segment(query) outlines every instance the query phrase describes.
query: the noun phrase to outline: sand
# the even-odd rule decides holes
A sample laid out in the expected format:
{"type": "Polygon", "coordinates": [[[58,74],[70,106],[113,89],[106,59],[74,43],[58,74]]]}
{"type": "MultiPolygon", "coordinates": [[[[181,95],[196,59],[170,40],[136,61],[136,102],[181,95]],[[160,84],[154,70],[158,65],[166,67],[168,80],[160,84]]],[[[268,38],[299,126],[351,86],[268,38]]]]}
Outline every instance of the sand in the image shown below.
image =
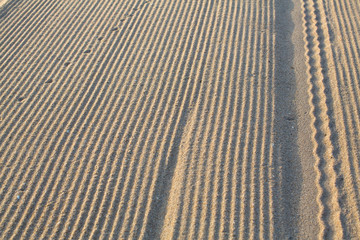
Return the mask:
{"type": "Polygon", "coordinates": [[[0,239],[357,239],[360,234],[360,59],[360,2],[345,0],[308,0],[168,1],[162,0],[84,1],[0,0],[0,239]]]}

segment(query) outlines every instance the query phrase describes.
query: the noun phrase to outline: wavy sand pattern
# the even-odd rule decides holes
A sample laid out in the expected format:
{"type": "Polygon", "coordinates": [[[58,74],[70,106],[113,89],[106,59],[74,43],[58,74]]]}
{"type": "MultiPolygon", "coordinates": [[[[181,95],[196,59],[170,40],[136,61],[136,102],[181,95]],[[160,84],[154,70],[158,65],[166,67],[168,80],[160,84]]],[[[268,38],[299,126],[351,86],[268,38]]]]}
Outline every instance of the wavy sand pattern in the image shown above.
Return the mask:
{"type": "Polygon", "coordinates": [[[360,2],[345,0],[275,0],[176,1],[159,0],[87,1],[0,0],[0,239],[337,239],[356,239],[360,234],[360,71],[360,2]]]}

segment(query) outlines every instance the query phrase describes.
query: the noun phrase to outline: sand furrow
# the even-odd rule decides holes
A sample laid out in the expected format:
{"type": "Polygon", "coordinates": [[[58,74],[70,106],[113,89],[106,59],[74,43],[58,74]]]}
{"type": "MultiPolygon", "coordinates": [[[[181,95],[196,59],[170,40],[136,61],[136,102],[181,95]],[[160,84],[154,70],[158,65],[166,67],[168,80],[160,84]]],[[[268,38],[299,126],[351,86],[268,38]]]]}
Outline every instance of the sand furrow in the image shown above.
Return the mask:
{"type": "MultiPolygon", "coordinates": [[[[86,112],[91,112],[90,117],[85,114],[80,116],[81,121],[85,121],[84,125],[77,126],[72,130],[74,137],[78,138],[76,144],[68,147],[68,151],[63,154],[65,155],[60,157],[65,158],[78,159],[79,157],[77,149],[80,145],[82,145],[82,149],[80,153],[90,149],[83,148],[88,140],[90,143],[94,142],[96,143],[99,142],[101,147],[105,142],[102,140],[100,141],[96,140],[100,135],[103,139],[104,134],[102,132],[106,130],[103,130],[109,128],[99,128],[101,129],[92,128],[88,133],[87,128],[88,125],[93,126],[97,126],[93,123],[101,122],[101,126],[105,124],[105,118],[101,118],[103,112],[106,110],[109,112],[107,108],[104,110],[101,106],[108,101],[112,102],[110,98],[111,95],[106,95],[105,89],[109,89],[111,81],[107,81],[104,88],[99,88],[99,94],[94,94],[90,102],[95,102],[94,106],[88,105],[86,112]],[[91,139],[91,134],[92,130],[96,132],[95,136],[96,136],[95,140],[91,139]],[[82,144],[81,138],[86,133],[84,142],[82,144]],[[71,152],[70,156],[66,155],[71,152]],[[80,135],[76,134],[80,131],[80,135]],[[95,110],[99,109],[99,111],[95,110]]],[[[68,177],[76,175],[76,168],[71,167],[74,174],[68,176],[68,177]]],[[[76,177],[69,180],[68,184],[72,183],[74,179],[80,179],[76,177]]],[[[100,147],[96,144],[91,144],[95,149],[100,147]]],[[[82,165],[82,170],[86,171],[86,165],[82,165]]],[[[86,154],[91,157],[91,151],[87,151],[86,154]]],[[[60,182],[58,185],[57,185],[59,190],[62,187],[60,182]]],[[[106,74],[109,70],[105,70],[101,74],[106,74]]],[[[58,206],[57,211],[58,211],[62,207],[58,206]]],[[[95,77],[100,79],[101,75],[95,77]]],[[[68,169],[65,170],[64,174],[67,173],[68,169]]],[[[122,81],[118,83],[124,84],[124,82],[122,81]]],[[[81,182],[75,181],[79,184],[81,182]]],[[[71,190],[73,186],[70,185],[71,190]]],[[[62,178],[67,175],[64,175],[62,178]]]]}
{"type": "MultiPolygon", "coordinates": [[[[160,168],[157,173],[156,171],[154,184],[152,188],[154,189],[150,196],[153,202],[150,202],[149,210],[145,212],[147,226],[141,234],[151,237],[155,232],[156,227],[161,229],[161,220],[162,217],[158,208],[160,202],[166,199],[168,189],[167,185],[172,176],[176,162],[177,158],[177,146],[181,137],[180,137],[183,131],[184,123],[189,113],[189,107],[193,105],[192,101],[196,101],[198,93],[198,87],[194,86],[194,88],[188,86],[194,85],[193,70],[197,68],[195,67],[187,65],[185,59],[194,59],[193,62],[198,62],[197,58],[196,48],[202,49],[202,43],[203,39],[199,40],[201,35],[197,34],[198,37],[194,38],[190,35],[188,35],[187,41],[183,43],[188,47],[184,47],[188,49],[180,59],[181,64],[177,66],[178,68],[173,69],[174,75],[169,75],[175,79],[185,79],[186,85],[180,85],[180,89],[185,92],[179,96],[184,95],[184,98],[176,98],[180,99],[173,103],[175,106],[169,119],[174,119],[174,126],[167,129],[164,136],[169,136],[168,139],[159,151],[160,155],[166,162],[160,164],[160,168]],[[156,226],[155,224],[160,225],[160,226],[156,226]]],[[[198,12],[194,20],[203,18],[205,15],[200,11],[196,11],[196,7],[194,12],[198,12]]],[[[200,31],[204,31],[199,27],[195,32],[200,31]]],[[[197,26],[195,24],[190,23],[190,26],[197,26]]],[[[198,4],[200,10],[202,5],[198,4]]],[[[166,204],[163,201],[162,204],[166,204]]],[[[207,10],[208,8],[203,9],[207,10]]],[[[182,20],[183,18],[178,19],[182,20]]]]}
{"type": "MultiPolygon", "coordinates": [[[[98,137],[100,134],[101,138],[101,145],[96,146],[96,152],[89,152],[89,157],[93,159],[93,164],[89,170],[90,171],[96,167],[97,171],[97,172],[94,176],[94,183],[90,177],[85,180],[87,183],[91,183],[91,188],[89,191],[91,191],[91,196],[99,196],[97,195],[93,195],[96,193],[98,186],[99,188],[98,183],[101,187],[100,189],[105,185],[101,184],[101,186],[99,182],[99,174],[105,174],[110,170],[107,170],[107,172],[102,172],[104,171],[106,166],[108,166],[107,169],[109,169],[109,165],[107,165],[111,163],[101,164],[100,166],[96,166],[96,159],[101,157],[102,159],[103,157],[100,150],[102,147],[103,149],[105,142],[108,150],[110,144],[111,144],[113,137],[109,138],[110,142],[109,143],[106,139],[106,135],[108,135],[104,131],[111,130],[110,127],[119,127],[119,123],[112,125],[114,123],[110,121],[108,122],[106,118],[103,118],[102,122],[106,121],[106,126],[105,130],[103,129],[98,129],[102,131],[103,132],[98,132],[98,137]]],[[[92,199],[94,197],[89,197],[91,198],[88,198],[85,205],[79,202],[80,203],[76,206],[68,206],[65,211],[68,212],[69,210],[70,212],[72,207],[76,207],[75,216],[78,215],[78,210],[79,212],[81,207],[87,209],[91,207],[92,199]]],[[[119,116],[124,116],[124,111],[127,112],[131,112],[134,107],[134,101],[133,103],[129,102],[132,99],[128,99],[122,107],[121,112],[123,113],[119,116]],[[129,103],[133,107],[127,108],[129,103]]],[[[115,119],[113,118],[117,115],[115,114],[120,114],[115,110],[120,110],[118,105],[115,109],[108,109],[108,113],[110,110],[114,112],[110,113],[114,116],[109,119],[115,119]]],[[[135,88],[136,85],[132,85],[132,90],[131,90],[125,94],[131,96],[131,95],[135,90],[139,92],[139,88],[135,88]]],[[[116,91],[118,92],[115,96],[109,95],[105,99],[110,97],[112,98],[110,102],[114,102],[120,91],[116,91]]],[[[122,54],[118,55],[113,55],[117,57],[116,61],[114,62],[116,63],[119,61],[123,61],[122,57],[121,59],[122,54]]],[[[87,216],[83,215],[80,220],[81,221],[87,218],[87,216]]],[[[111,92],[112,87],[115,87],[113,86],[105,89],[107,90],[105,91],[109,91],[111,92]]],[[[127,119],[123,119],[125,124],[129,122],[129,118],[127,119]]],[[[96,96],[99,100],[103,101],[101,96],[96,96]]],[[[65,224],[72,226],[74,224],[70,222],[69,222],[65,224]]],[[[94,143],[98,143],[96,138],[92,140],[94,143]]],[[[132,131],[134,127],[130,125],[130,131],[132,131]]],[[[80,193],[83,191],[88,191],[86,188],[80,191],[80,193]]],[[[120,135],[118,140],[123,140],[120,135]]],[[[78,183],[79,184],[83,185],[80,180],[78,183]]],[[[112,82],[112,83],[116,84],[116,80],[115,82],[112,82]]],[[[131,118],[132,115],[127,116],[131,118]]],[[[108,65],[104,63],[104,66],[108,65]]],[[[69,230],[68,233],[66,234],[70,234],[69,230]]],[[[136,104],[142,104],[140,103],[142,102],[138,103],[136,104]]],[[[122,90],[124,89],[120,89],[118,90],[122,90]]],[[[82,227],[84,226],[80,226],[78,227],[82,227]]],[[[108,161],[103,160],[106,162],[108,161]]],[[[117,66],[117,64],[114,65],[117,66]]],[[[124,134],[124,132],[121,133],[124,134]]],[[[81,158],[81,156],[78,157],[81,158]]],[[[79,196],[82,197],[82,195],[79,196]]],[[[75,221],[75,219],[72,220],[75,221]]],[[[109,83],[111,82],[110,80],[109,83]]],[[[114,154],[113,152],[112,155],[114,154]]],[[[70,202],[72,201],[71,199],[70,202]]],[[[79,220],[78,218],[77,221],[79,220]]]]}
{"type": "MultiPolygon", "coordinates": [[[[165,130],[162,125],[159,131],[161,118],[169,115],[168,110],[166,107],[166,101],[162,102],[160,108],[154,108],[160,104],[161,97],[165,96],[160,94],[164,91],[164,95],[168,98],[170,92],[171,86],[162,84],[157,88],[151,88],[157,98],[149,105],[148,109],[141,112],[140,119],[146,118],[144,120],[140,120],[139,125],[135,128],[146,129],[152,129],[151,131],[137,130],[138,134],[137,135],[139,140],[131,140],[136,142],[140,140],[140,144],[137,146],[131,143],[131,151],[133,152],[135,157],[138,158],[152,159],[154,154],[160,148],[159,135],[155,133],[158,132],[163,133],[165,130]],[[155,120],[153,113],[150,119],[147,113],[150,111],[156,113],[155,120]],[[148,139],[155,139],[155,136],[157,140],[153,141],[153,142],[148,139]],[[144,121],[148,124],[143,125],[144,121]]],[[[114,180],[113,187],[118,185],[116,194],[111,199],[106,200],[111,202],[111,209],[104,208],[104,211],[109,211],[112,216],[118,207],[119,198],[122,188],[118,187],[125,184],[118,181],[115,177],[114,180]]],[[[158,67],[154,67],[153,62],[149,61],[147,64],[147,69],[144,74],[148,76],[152,79],[158,79],[158,67]]],[[[141,163],[143,166],[137,170],[136,177],[131,180],[132,182],[136,179],[142,180],[143,176],[137,174],[144,173],[145,170],[149,171],[153,171],[153,161],[150,160],[146,162],[151,164],[145,168],[146,161],[141,163]]],[[[106,219],[106,227],[110,230],[114,219],[111,217],[106,219]]],[[[146,179],[146,184],[138,184],[145,188],[146,192],[148,189],[149,179],[151,179],[152,174],[146,179]]],[[[157,58],[162,56],[156,56],[156,52],[151,52],[152,59],[157,58]]],[[[114,193],[112,188],[107,190],[110,196],[114,193]]],[[[144,88],[148,88],[151,82],[147,81],[147,86],[144,88]]],[[[104,224],[105,219],[97,219],[104,224]]],[[[163,68],[164,63],[162,63],[160,68],[163,68]]],[[[141,186],[134,188],[129,190],[137,189],[141,186]]],[[[124,172],[124,169],[122,169],[121,176],[124,172]]],[[[156,61],[156,66],[160,62],[156,61]]],[[[116,176],[120,173],[115,172],[116,176]]],[[[127,185],[132,185],[131,183],[127,183],[127,185]]],[[[137,194],[139,193],[137,192],[130,195],[137,194]]],[[[131,168],[136,169],[133,165],[131,168]]],[[[125,210],[125,207],[120,209],[125,210]]],[[[154,43],[154,40],[150,41],[154,43]]]]}
{"type": "MultiPolygon", "coordinates": [[[[10,132],[4,132],[6,133],[2,136],[5,137],[9,137],[10,134],[14,134],[16,137],[15,133],[19,131],[18,125],[13,125],[11,129],[16,131],[12,133],[10,132]]],[[[21,133],[22,132],[26,132],[26,129],[29,129],[29,127],[33,124],[28,123],[28,124],[23,125],[23,128],[20,128],[21,133]],[[27,128],[24,128],[25,127],[27,128]]],[[[28,105],[33,104],[33,107],[37,105],[38,102],[33,103],[29,102],[31,103],[25,104],[25,106],[19,105],[25,108],[27,107],[30,109],[32,109],[28,107],[30,106],[28,105]]],[[[11,155],[5,155],[5,159],[12,158],[11,155]]],[[[25,144],[25,141],[29,139],[24,138],[22,141],[22,144],[25,144]]],[[[19,141],[16,141],[11,148],[14,148],[18,142],[19,141]]],[[[23,150],[24,154],[28,154],[29,150],[30,149],[25,149],[28,151],[24,151],[23,150]]],[[[22,114],[26,115],[22,112],[18,113],[19,119],[21,115],[22,114]]],[[[29,167],[27,164],[22,166],[26,167],[25,168],[29,169],[29,167]]],[[[21,153],[21,151],[15,151],[16,155],[17,154],[21,153]]],[[[20,124],[24,122],[24,120],[19,122],[21,123],[17,123],[20,124]]],[[[30,140],[31,143],[35,139],[31,139],[30,140]]],[[[35,119],[38,119],[40,117],[35,117],[35,119]]],[[[32,131],[33,131],[30,127],[30,133],[32,131]]],[[[37,98],[40,98],[41,100],[41,95],[37,98]]],[[[28,109],[28,112],[31,112],[31,110],[29,111],[28,109]]],[[[13,177],[9,177],[12,179],[13,179],[13,177]]],[[[33,111],[32,114],[34,114],[33,111]]],[[[38,114],[38,112],[35,113],[38,114]]],[[[24,111],[23,109],[22,111],[24,111]]],[[[19,163],[21,163],[20,161],[19,163]]]]}
{"type": "MultiPolygon", "coordinates": [[[[148,78],[153,79],[159,79],[161,76],[161,71],[158,69],[163,69],[166,63],[167,62],[160,61],[152,61],[155,59],[161,58],[165,55],[161,55],[165,52],[167,54],[164,56],[169,56],[169,50],[161,51],[161,53],[159,56],[157,51],[151,52],[152,57],[150,59],[154,59],[148,62],[145,74],[148,74],[148,78]],[[154,62],[157,64],[154,66],[154,62]]],[[[167,84],[163,83],[157,88],[153,88],[152,91],[156,91],[157,99],[151,105],[147,111],[143,111],[142,115],[146,118],[146,114],[149,110],[154,111],[158,108],[154,107],[159,104],[160,99],[161,99],[159,94],[166,89],[164,95],[169,96],[172,85],[167,84]]],[[[121,192],[123,188],[124,183],[122,182],[116,182],[117,189],[116,193],[113,198],[112,203],[116,203],[111,206],[110,210],[112,217],[118,211],[116,209],[124,211],[125,209],[118,206],[119,202],[118,198],[121,196],[121,192]]],[[[160,104],[163,105],[160,109],[162,109],[161,113],[162,117],[157,119],[155,123],[154,123],[156,127],[149,133],[145,131],[140,132],[142,136],[149,134],[150,139],[154,139],[156,131],[152,131],[159,128],[161,118],[163,118],[169,115],[168,110],[166,110],[166,114],[164,115],[165,102],[160,104]]],[[[152,141],[144,141],[145,139],[141,137],[143,144],[146,144],[146,152],[150,152],[152,154],[145,159],[151,159],[147,162],[151,164],[152,157],[160,147],[160,142],[155,140],[156,146],[155,151],[150,151],[153,143],[152,141]]],[[[109,231],[111,230],[111,227],[114,223],[114,218],[110,217],[105,221],[107,222],[106,226],[109,231]]],[[[153,39],[151,42],[156,44],[156,46],[162,46],[159,44],[163,43],[164,38],[160,38],[155,43],[153,39]]],[[[153,124],[153,116],[147,123],[143,128],[147,129],[151,126],[148,124],[153,124]]],[[[143,145],[140,149],[133,144],[132,149],[136,148],[142,151],[143,145]]],[[[168,45],[167,49],[171,49],[175,47],[172,45],[168,45]]],[[[135,155],[142,155],[141,151],[136,150],[137,154],[135,155]]],[[[164,131],[163,124],[160,131],[162,132],[164,131]]],[[[119,174],[122,175],[124,171],[122,168],[122,173],[119,174]]],[[[156,49],[156,47],[152,47],[151,49],[156,49]]],[[[156,138],[160,138],[157,135],[156,138]]],[[[121,214],[116,216],[122,216],[121,214]]],[[[118,180],[114,180],[118,181],[121,179],[120,178],[118,180]]],[[[162,34],[157,35],[161,36],[162,34]]],[[[163,29],[163,31],[167,29],[163,29]]],[[[152,85],[148,85],[147,87],[152,85]]]]}
{"type": "MultiPolygon", "coordinates": [[[[217,90],[219,94],[215,94],[216,98],[201,100],[204,96],[200,94],[199,105],[195,109],[194,118],[190,118],[187,129],[188,134],[182,146],[184,152],[179,153],[186,162],[181,164],[180,173],[176,170],[173,183],[179,182],[174,187],[174,191],[179,191],[179,193],[172,193],[176,202],[171,205],[178,206],[178,210],[170,208],[163,229],[162,238],[196,238],[200,235],[204,238],[214,237],[219,238],[237,237],[235,233],[239,229],[239,225],[248,225],[251,230],[245,231],[246,236],[251,236],[256,237],[259,231],[260,226],[263,226],[258,217],[253,211],[253,222],[247,218],[243,218],[244,223],[242,224],[238,221],[235,226],[230,218],[231,212],[230,208],[231,204],[229,199],[236,201],[239,197],[232,198],[230,189],[235,189],[231,184],[241,184],[236,181],[232,182],[233,166],[237,161],[231,161],[235,156],[226,150],[238,145],[235,140],[238,136],[245,136],[241,134],[235,135],[236,132],[242,130],[249,134],[253,131],[254,125],[250,124],[249,122],[253,115],[258,115],[261,113],[255,109],[262,109],[261,107],[264,102],[258,100],[260,107],[252,105],[251,99],[262,99],[263,95],[259,89],[263,89],[261,84],[257,87],[250,84],[256,82],[255,74],[264,77],[268,75],[263,73],[262,65],[252,65],[244,66],[244,71],[238,71],[241,77],[234,76],[234,68],[232,67],[235,62],[239,62],[241,58],[237,54],[238,44],[245,45],[239,49],[245,49],[242,53],[244,60],[244,64],[249,63],[248,58],[257,58],[261,56],[261,51],[258,51],[257,47],[264,46],[261,40],[261,30],[256,34],[252,32],[246,32],[247,28],[244,31],[245,40],[249,37],[259,37],[258,43],[246,53],[247,48],[245,44],[253,41],[252,40],[241,42],[234,40],[236,35],[230,35],[222,40],[223,46],[231,50],[228,55],[223,47],[216,53],[218,57],[215,56],[215,61],[219,58],[219,69],[208,75],[210,76],[219,72],[218,81],[220,85],[213,90],[207,90],[213,92],[217,90]],[[242,109],[235,104],[241,103],[238,98],[242,95],[244,96],[243,109],[249,108],[253,112],[246,116],[247,125],[241,123],[245,121],[240,121],[241,126],[237,125],[238,119],[243,119],[238,114],[247,112],[247,110],[243,111],[238,110],[237,114],[234,113],[235,109],[242,109]],[[209,128],[208,132],[200,129],[202,128],[208,129],[207,124],[202,123],[206,119],[214,119],[216,121],[216,116],[221,117],[216,124],[218,133],[216,138],[212,137],[214,129],[209,128]],[[211,214],[209,217],[201,218],[205,221],[199,221],[197,216],[203,211],[206,216],[207,209],[201,210],[204,203],[204,198],[210,204],[204,204],[209,207],[216,203],[216,207],[212,207],[211,214]],[[210,142],[210,148],[216,148],[212,151],[213,157],[207,151],[203,152],[193,149],[189,146],[203,144],[208,147],[210,142]],[[216,162],[212,163],[213,167],[217,166],[217,173],[207,173],[203,170],[211,168],[208,158],[212,159],[216,162]],[[215,189],[211,190],[210,195],[206,196],[203,191],[212,187],[203,187],[208,183],[215,185],[215,189]],[[254,81],[249,81],[241,82],[241,84],[249,84],[245,87],[232,80],[241,79],[245,77],[254,81]],[[216,106],[214,112],[205,107],[202,114],[203,105],[207,106],[216,106]],[[233,119],[236,129],[232,129],[233,125],[228,119],[233,119]],[[180,225],[174,229],[170,228],[173,224],[180,225]],[[211,203],[213,198],[217,199],[215,203],[211,203]],[[233,232],[228,233],[231,225],[233,232]],[[244,92],[238,92],[239,86],[244,92]],[[203,143],[203,136],[209,136],[209,138],[205,138],[203,143]],[[227,141],[232,138],[235,142],[227,141]],[[218,109],[222,112],[218,113],[216,109],[218,109]],[[170,233],[166,230],[169,227],[170,233]],[[177,195],[181,198],[176,199],[177,195]],[[201,116],[199,121],[197,117],[201,116]],[[234,133],[234,136],[228,135],[234,133]],[[249,128],[246,132],[244,129],[249,128]],[[181,176],[189,176],[185,178],[181,176]],[[182,235],[187,233],[189,235],[182,235]],[[179,173],[179,176],[175,175],[179,173]]],[[[261,204],[251,192],[256,190],[248,189],[244,200],[243,205],[247,206],[252,204],[258,207],[261,204]]],[[[247,13],[253,6],[246,4],[248,11],[242,11],[242,9],[232,6],[228,2],[221,7],[231,12],[234,9],[238,9],[238,13],[247,13]]],[[[249,187],[260,188],[255,182],[258,182],[258,176],[253,176],[251,181],[251,176],[247,176],[249,187]],[[253,181],[253,185],[249,182],[253,181]]],[[[252,170],[260,167],[255,157],[253,166],[249,166],[249,172],[243,172],[244,176],[255,172],[252,170]]],[[[220,33],[224,31],[233,32],[237,30],[232,29],[231,21],[220,28],[220,33]]],[[[255,147],[250,150],[255,155],[264,143],[260,142],[260,144],[255,144],[255,147]]],[[[256,138],[251,135],[242,140],[245,141],[251,141],[256,138]]],[[[258,117],[254,124],[262,125],[262,118],[258,117]]],[[[241,16],[235,16],[232,22],[236,22],[235,19],[242,19],[241,16]]],[[[226,17],[226,13],[218,17],[226,17]]],[[[262,53],[266,53],[269,50],[265,49],[262,53]]],[[[265,215],[270,215],[265,209],[265,215]]],[[[170,203],[173,198],[170,194],[170,203]]],[[[257,16],[263,16],[260,12],[257,16]]],[[[250,13],[249,18],[254,17],[250,13]]],[[[270,43],[269,48],[274,47],[270,43]]],[[[240,162],[249,156],[245,156],[240,162]]],[[[273,235],[267,232],[266,235],[273,235]]],[[[264,61],[265,66],[268,63],[264,61]]],[[[266,228],[271,229],[268,225],[266,228]]],[[[272,103],[268,106],[272,107],[272,103]]],[[[209,82],[213,81],[210,78],[209,82]]],[[[251,216],[251,213],[246,214],[251,216]]]]}
{"type": "MultiPolygon", "coordinates": [[[[46,117],[43,119],[40,118],[41,114],[46,113],[46,110],[52,107],[54,107],[61,98],[63,96],[59,95],[50,100],[58,100],[56,101],[49,101],[48,97],[54,93],[58,93],[65,92],[66,88],[62,88],[63,86],[67,87],[69,85],[62,85],[57,82],[59,87],[55,88],[47,87],[45,83],[43,94],[34,93],[35,97],[34,102],[30,101],[26,101],[26,105],[21,107],[28,108],[26,112],[22,112],[18,113],[18,117],[21,120],[17,124],[13,126],[12,130],[15,132],[9,132],[3,136],[6,136],[20,131],[22,132],[31,133],[32,129],[30,128],[31,124],[24,125],[21,128],[16,126],[22,123],[24,118],[30,116],[26,114],[33,114],[29,115],[36,119],[45,120],[50,119],[46,117]],[[31,111],[34,107],[37,111],[35,113],[31,111]]],[[[39,85],[37,86],[38,90],[42,88],[43,82],[42,78],[39,85]]],[[[36,75],[30,75],[26,77],[36,78],[36,75]]],[[[53,76],[50,75],[49,78],[55,77],[54,78],[58,77],[54,74],[53,76]]],[[[55,71],[62,67],[58,66],[57,69],[54,69],[55,71]]],[[[40,124],[44,123],[44,121],[40,121],[40,124]]],[[[31,139],[31,142],[34,142],[34,139],[31,139]]],[[[48,121],[48,125],[51,124],[51,120],[50,123],[48,121]]],[[[14,144],[18,144],[17,140],[14,144]]],[[[40,69],[40,72],[45,70],[40,69]]],[[[25,108],[20,110],[25,111],[25,108]]],[[[76,82],[72,83],[76,85],[76,82]]],[[[6,158],[10,158],[8,155],[6,158]]]]}

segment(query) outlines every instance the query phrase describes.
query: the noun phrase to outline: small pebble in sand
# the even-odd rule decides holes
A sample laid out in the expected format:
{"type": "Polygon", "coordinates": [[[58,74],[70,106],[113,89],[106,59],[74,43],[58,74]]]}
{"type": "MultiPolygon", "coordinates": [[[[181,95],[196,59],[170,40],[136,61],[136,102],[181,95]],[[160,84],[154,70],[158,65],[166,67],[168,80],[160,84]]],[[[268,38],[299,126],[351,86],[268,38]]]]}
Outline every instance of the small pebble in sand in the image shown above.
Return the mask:
{"type": "Polygon", "coordinates": [[[22,102],[25,98],[26,97],[18,97],[17,100],[18,102],[22,102]]]}
{"type": "Polygon", "coordinates": [[[285,116],[285,119],[289,121],[294,121],[296,118],[297,117],[293,114],[287,114],[289,115],[285,116]]]}

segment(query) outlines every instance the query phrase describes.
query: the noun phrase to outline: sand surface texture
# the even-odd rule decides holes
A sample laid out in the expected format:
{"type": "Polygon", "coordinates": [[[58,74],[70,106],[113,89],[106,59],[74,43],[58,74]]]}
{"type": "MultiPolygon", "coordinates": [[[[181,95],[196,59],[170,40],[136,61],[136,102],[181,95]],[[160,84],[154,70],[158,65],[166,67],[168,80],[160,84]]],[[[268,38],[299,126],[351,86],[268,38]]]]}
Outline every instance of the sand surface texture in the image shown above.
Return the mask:
{"type": "Polygon", "coordinates": [[[0,239],[360,239],[360,1],[342,0],[203,0],[195,1],[173,0],[102,0],[65,1],[47,0],[0,0],[0,239]]]}

